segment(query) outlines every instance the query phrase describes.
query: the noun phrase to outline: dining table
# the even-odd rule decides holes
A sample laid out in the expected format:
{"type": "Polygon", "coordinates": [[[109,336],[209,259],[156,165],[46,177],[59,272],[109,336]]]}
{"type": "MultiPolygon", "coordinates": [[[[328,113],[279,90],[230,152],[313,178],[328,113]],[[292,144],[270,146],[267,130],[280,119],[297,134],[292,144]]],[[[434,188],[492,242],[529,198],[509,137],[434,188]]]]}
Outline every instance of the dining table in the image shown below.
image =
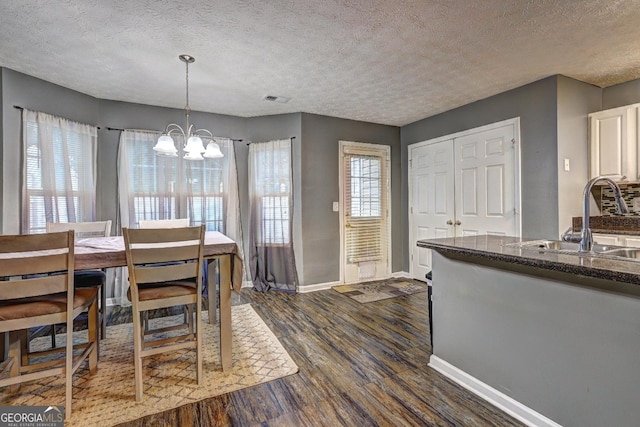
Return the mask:
{"type": "MultiPolygon", "coordinates": [[[[221,363],[223,371],[231,368],[232,360],[231,290],[239,292],[242,285],[243,273],[243,263],[236,242],[220,232],[212,231],[205,231],[204,257],[208,265],[208,282],[214,286],[209,287],[208,307],[209,311],[209,323],[215,323],[216,303],[211,291],[215,294],[215,286],[213,281],[215,276],[215,265],[212,261],[217,259],[220,279],[218,304],[219,310],[220,350],[221,363]]],[[[74,258],[75,270],[89,270],[127,266],[123,236],[110,236],[108,237],[93,237],[77,238],[74,247],[74,258]]]]}

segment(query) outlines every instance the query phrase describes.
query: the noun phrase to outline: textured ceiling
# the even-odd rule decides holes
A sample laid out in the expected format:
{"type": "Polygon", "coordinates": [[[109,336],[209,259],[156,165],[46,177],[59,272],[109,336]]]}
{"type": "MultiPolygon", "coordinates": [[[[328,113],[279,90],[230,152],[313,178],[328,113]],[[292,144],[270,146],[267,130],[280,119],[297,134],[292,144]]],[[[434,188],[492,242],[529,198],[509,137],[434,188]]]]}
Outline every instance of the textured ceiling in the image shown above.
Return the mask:
{"type": "Polygon", "coordinates": [[[306,112],[400,126],[554,74],[561,74],[602,87],[640,78],[640,0],[343,0],[164,1],[138,0],[83,1],[79,0],[0,0],[0,65],[100,98],[172,107],[184,108],[184,65],[176,56],[187,52],[197,59],[190,69],[190,105],[195,110],[248,117],[293,112],[306,112]],[[280,104],[261,100],[265,94],[292,98],[288,104],[280,104]]]}

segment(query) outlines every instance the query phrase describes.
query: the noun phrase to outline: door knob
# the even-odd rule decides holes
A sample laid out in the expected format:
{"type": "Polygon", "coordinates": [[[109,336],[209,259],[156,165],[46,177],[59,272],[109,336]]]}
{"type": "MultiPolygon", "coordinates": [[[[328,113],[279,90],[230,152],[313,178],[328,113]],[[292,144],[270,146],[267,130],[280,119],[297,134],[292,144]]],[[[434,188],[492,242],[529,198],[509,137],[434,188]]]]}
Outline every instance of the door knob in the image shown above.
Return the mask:
{"type": "Polygon", "coordinates": [[[446,224],[449,225],[453,225],[453,221],[451,220],[447,220],[446,224]]]}
{"type": "Polygon", "coordinates": [[[455,225],[461,225],[461,221],[457,220],[455,221],[455,225]]]}

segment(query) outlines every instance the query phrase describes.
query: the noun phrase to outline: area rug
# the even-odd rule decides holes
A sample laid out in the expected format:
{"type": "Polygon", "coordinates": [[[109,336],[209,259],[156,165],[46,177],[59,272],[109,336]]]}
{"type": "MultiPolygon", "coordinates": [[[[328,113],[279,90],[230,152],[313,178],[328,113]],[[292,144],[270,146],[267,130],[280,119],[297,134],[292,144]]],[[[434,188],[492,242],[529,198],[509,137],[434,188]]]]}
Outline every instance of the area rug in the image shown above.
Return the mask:
{"type": "MultiPolygon", "coordinates": [[[[219,329],[217,324],[211,325],[206,322],[208,312],[204,312],[203,364],[204,378],[201,386],[197,386],[195,370],[195,350],[185,350],[144,358],[144,396],[141,402],[135,402],[132,324],[108,326],[107,337],[101,341],[100,358],[97,372],[92,376],[83,365],[74,376],[72,419],[64,426],[106,426],[118,424],[208,398],[255,385],[296,373],[299,369],[273,333],[249,304],[232,307],[232,369],[228,372],[222,372],[219,351],[219,329]]],[[[18,394],[14,396],[1,395],[0,405],[64,405],[64,381],[51,377],[23,384],[18,394]]],[[[149,321],[153,329],[181,319],[181,315],[149,321]]],[[[50,337],[43,337],[32,341],[32,346],[46,345],[50,337]]],[[[87,334],[75,332],[75,336],[87,334]]],[[[61,345],[64,338],[63,334],[60,338],[61,345]]]]}
{"type": "Polygon", "coordinates": [[[341,285],[332,287],[332,289],[361,303],[367,303],[396,297],[404,295],[409,295],[426,291],[428,286],[416,284],[405,281],[394,282],[386,281],[372,282],[363,284],[341,285]]]}

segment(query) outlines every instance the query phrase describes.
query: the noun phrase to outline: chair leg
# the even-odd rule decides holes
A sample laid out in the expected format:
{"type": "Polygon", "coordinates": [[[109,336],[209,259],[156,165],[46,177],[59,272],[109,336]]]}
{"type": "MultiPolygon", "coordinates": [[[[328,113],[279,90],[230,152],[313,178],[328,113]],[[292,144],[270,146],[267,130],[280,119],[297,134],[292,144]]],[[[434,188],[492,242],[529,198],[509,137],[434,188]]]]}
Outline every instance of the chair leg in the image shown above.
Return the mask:
{"type": "Polygon", "coordinates": [[[188,330],[190,335],[194,335],[193,316],[193,305],[189,304],[185,306],[185,308],[186,322],[188,326],[188,330]]]}
{"type": "Polygon", "coordinates": [[[99,356],[99,349],[100,345],[99,334],[98,330],[99,326],[98,302],[96,298],[93,304],[89,307],[88,318],[88,342],[91,343],[91,342],[95,343],[95,348],[91,352],[89,356],[89,369],[92,373],[96,370],[99,356]]]}
{"type": "Polygon", "coordinates": [[[21,355],[21,363],[23,367],[29,364],[29,349],[28,330],[22,330],[17,332],[20,341],[21,355]]]}
{"type": "Polygon", "coordinates": [[[199,298],[196,305],[196,311],[195,315],[196,319],[196,352],[197,362],[196,366],[197,382],[198,385],[201,385],[203,377],[203,356],[201,348],[202,338],[202,313],[201,306],[202,302],[199,298]]]}
{"type": "MultiPolygon", "coordinates": [[[[20,331],[10,331],[9,334],[9,339],[8,358],[13,361],[10,371],[10,377],[16,377],[20,375],[21,362],[22,358],[21,355],[21,351],[22,345],[20,337],[20,331]]],[[[20,388],[20,384],[10,385],[9,388],[10,392],[13,393],[17,392],[20,388]]]]}
{"type": "Polygon", "coordinates": [[[135,395],[136,401],[141,401],[143,394],[142,367],[142,359],[141,355],[144,333],[141,322],[142,313],[138,313],[134,306],[133,324],[134,331],[134,360],[135,382],[135,395]]]}
{"type": "Polygon", "coordinates": [[[8,348],[7,343],[8,333],[6,332],[2,332],[4,333],[0,333],[0,356],[1,360],[6,360],[7,356],[6,352],[8,348]]]}
{"type": "Polygon", "coordinates": [[[144,322],[144,331],[147,332],[149,331],[149,325],[148,312],[146,311],[140,314],[143,316],[144,322]]]}
{"type": "Polygon", "coordinates": [[[73,321],[69,320],[66,325],[67,325],[65,357],[65,420],[71,419],[72,411],[72,391],[73,369],[73,321]]]}
{"type": "Polygon", "coordinates": [[[100,326],[100,338],[103,339],[106,337],[106,283],[100,287],[100,326]]]}
{"type": "Polygon", "coordinates": [[[55,348],[56,346],[56,325],[54,324],[52,325],[51,326],[51,343],[52,348],[55,348]]]}

